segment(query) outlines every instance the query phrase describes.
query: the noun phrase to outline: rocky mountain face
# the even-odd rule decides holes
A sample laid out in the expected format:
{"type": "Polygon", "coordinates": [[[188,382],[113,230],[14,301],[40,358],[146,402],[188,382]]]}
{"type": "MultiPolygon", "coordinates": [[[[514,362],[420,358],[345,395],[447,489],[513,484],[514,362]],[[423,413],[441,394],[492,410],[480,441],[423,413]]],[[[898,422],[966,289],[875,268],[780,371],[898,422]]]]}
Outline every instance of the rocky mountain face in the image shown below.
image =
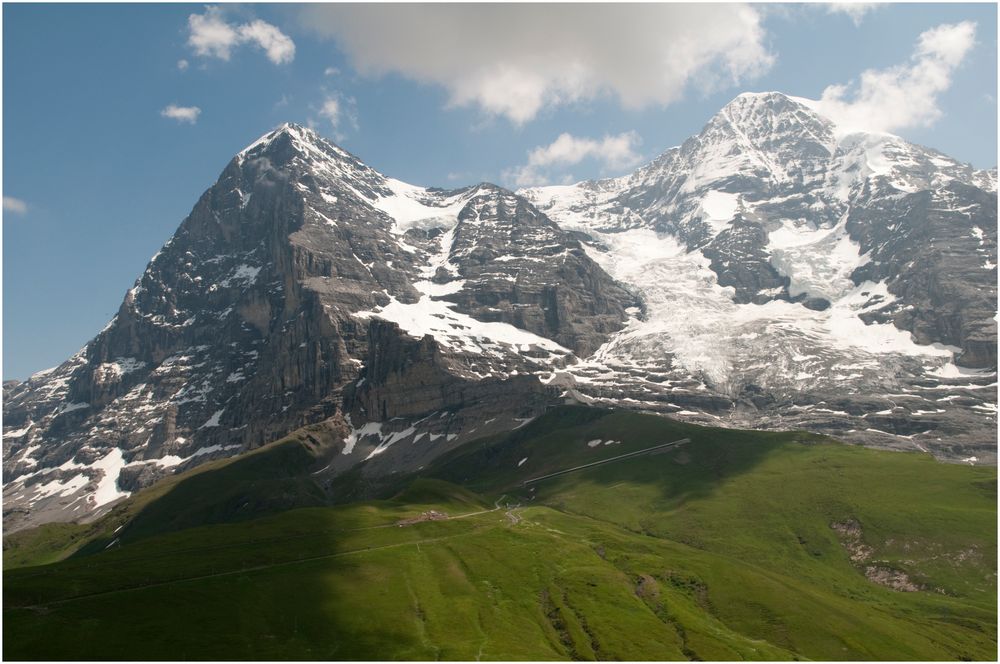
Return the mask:
{"type": "Polygon", "coordinates": [[[506,429],[537,413],[554,392],[530,376],[541,368],[563,365],[576,351],[589,352],[620,328],[636,300],[592,262],[572,235],[560,229],[526,201],[489,184],[457,191],[426,190],[388,179],[307,129],[289,124],[259,139],[233,159],[126,296],[116,316],[97,337],[65,364],[4,388],[5,519],[10,527],[54,518],[89,515],[122,496],[179,469],[260,446],[306,424],[325,421],[351,432],[346,465],[422,437],[421,447],[438,452],[460,442],[473,427],[465,410],[506,429]]]}
{"type": "Polygon", "coordinates": [[[941,458],[995,460],[996,396],[996,177],[890,135],[845,134],[804,100],[764,93],[740,96],[713,118],[701,133],[626,177],[512,192],[487,184],[455,190],[425,189],[388,178],[309,130],[288,124],[260,138],[233,159],[137,281],[108,326],[66,363],[4,387],[4,525],[9,530],[51,520],[94,517],[119,498],[175,471],[258,447],[304,425],[321,423],[344,438],[343,449],[316,477],[321,480],[359,465],[372,476],[414,469],[468,439],[521,425],[555,402],[567,399],[655,411],[714,425],[814,429],[867,444],[928,450],[941,458]]]}
{"type": "Polygon", "coordinates": [[[816,103],[776,93],[741,94],[710,120],[701,133],[626,177],[520,191],[562,227],[591,235],[590,254],[613,276],[633,287],[647,301],[647,316],[637,318],[565,377],[582,395],[610,403],[624,384],[644,408],[695,416],[708,423],[811,428],[868,444],[926,450],[947,458],[996,459],[996,253],[997,219],[996,171],[980,171],[890,134],[847,133],[816,111],[816,103]],[[714,409],[705,403],[706,393],[719,398],[714,409]]]}

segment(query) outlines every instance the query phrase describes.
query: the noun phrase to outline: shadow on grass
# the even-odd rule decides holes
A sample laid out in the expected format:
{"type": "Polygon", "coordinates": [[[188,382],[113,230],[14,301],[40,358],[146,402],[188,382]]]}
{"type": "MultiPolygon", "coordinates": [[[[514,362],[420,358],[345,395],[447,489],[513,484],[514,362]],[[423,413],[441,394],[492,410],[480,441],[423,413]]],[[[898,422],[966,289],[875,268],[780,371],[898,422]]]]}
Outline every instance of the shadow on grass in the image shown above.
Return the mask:
{"type": "MultiPolygon", "coordinates": [[[[380,554],[403,559],[423,541],[431,542],[477,529],[473,519],[400,528],[396,522],[425,508],[397,501],[363,505],[297,509],[250,521],[210,525],[156,535],[93,555],[45,566],[8,570],[4,585],[4,658],[54,660],[181,659],[272,660],[427,658],[434,654],[422,648],[410,625],[400,629],[364,618],[347,607],[383,601],[386,567],[380,554]],[[372,595],[367,601],[356,595],[359,589],[372,595]]],[[[427,480],[408,492],[407,499],[444,502],[453,513],[480,510],[486,505],[463,490],[427,480]]],[[[404,619],[416,614],[406,609],[404,619]]]]}
{"type": "Polygon", "coordinates": [[[726,481],[751,470],[776,448],[794,441],[814,441],[822,438],[805,432],[767,432],[718,429],[683,423],[660,416],[573,406],[559,406],[522,428],[506,434],[471,443],[440,459],[430,469],[428,474],[482,493],[511,492],[526,500],[551,496],[561,488],[583,479],[600,484],[612,484],[625,481],[658,485],[662,499],[677,502],[709,495],[726,481]],[[688,437],[690,442],[677,448],[617,461],[543,481],[526,488],[523,481],[583,464],[610,458],[688,437]]]}

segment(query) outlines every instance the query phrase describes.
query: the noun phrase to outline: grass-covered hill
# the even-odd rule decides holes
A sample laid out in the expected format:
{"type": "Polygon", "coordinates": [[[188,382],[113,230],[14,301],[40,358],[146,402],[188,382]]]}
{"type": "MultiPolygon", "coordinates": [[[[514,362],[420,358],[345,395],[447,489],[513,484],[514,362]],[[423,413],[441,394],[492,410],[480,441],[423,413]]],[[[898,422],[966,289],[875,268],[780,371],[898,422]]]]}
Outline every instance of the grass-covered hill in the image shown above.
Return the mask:
{"type": "Polygon", "coordinates": [[[130,498],[99,522],[87,525],[54,525],[4,538],[4,659],[836,659],[996,659],[996,469],[942,464],[926,456],[851,447],[805,433],[763,433],[695,427],[654,416],[565,407],[505,435],[469,443],[414,476],[383,485],[374,499],[330,506],[330,499],[372,494],[356,472],[325,488],[309,479],[327,451],[322,441],[302,435],[170,480],[130,498]],[[529,484],[525,480],[685,438],[690,442],[649,455],[632,456],[529,484]]]}

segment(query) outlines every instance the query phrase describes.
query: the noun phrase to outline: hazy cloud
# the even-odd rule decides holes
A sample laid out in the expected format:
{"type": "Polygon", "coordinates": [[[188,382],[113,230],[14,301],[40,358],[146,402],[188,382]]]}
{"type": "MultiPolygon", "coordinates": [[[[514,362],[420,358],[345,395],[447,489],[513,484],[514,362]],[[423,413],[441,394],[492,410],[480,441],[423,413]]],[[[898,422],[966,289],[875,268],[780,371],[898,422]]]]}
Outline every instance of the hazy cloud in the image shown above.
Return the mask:
{"type": "Polygon", "coordinates": [[[170,104],[160,112],[161,116],[182,122],[186,122],[191,124],[195,124],[201,112],[200,108],[195,106],[187,107],[178,106],[174,104],[170,104]]]}
{"type": "Polygon", "coordinates": [[[319,5],[301,8],[303,25],[335,39],[362,75],[376,76],[393,72],[421,82],[443,86],[449,93],[449,105],[478,107],[489,115],[504,115],[517,125],[529,121],[545,108],[613,95],[627,108],[641,108],[651,104],[666,105],[678,100],[689,87],[709,91],[738,84],[764,73],[772,64],[758,10],[748,5],[635,4],[631,5],[575,4],[319,5]]]}
{"type": "Polygon", "coordinates": [[[3,196],[2,201],[3,211],[21,215],[26,213],[28,209],[28,204],[24,201],[15,197],[3,196]]]}
{"type": "Polygon", "coordinates": [[[188,19],[189,29],[188,44],[197,55],[204,57],[215,57],[229,61],[233,49],[243,44],[254,45],[264,50],[269,60],[276,64],[285,64],[294,60],[295,50],[294,42],[277,27],[259,19],[244,24],[234,24],[227,21],[222,8],[214,6],[207,6],[204,14],[191,14],[188,19]]]}
{"type": "Polygon", "coordinates": [[[912,127],[929,126],[941,116],[937,97],[951,86],[951,76],[975,44],[976,23],[967,21],[956,24],[944,24],[921,33],[913,54],[908,63],[881,70],[868,70],[862,73],[858,85],[831,85],[825,89],[816,108],[846,130],[893,131],[912,127]]]}
{"type": "Polygon", "coordinates": [[[178,70],[183,71],[187,70],[189,66],[189,62],[185,59],[181,59],[177,61],[177,66],[178,70]]]}
{"type": "Polygon", "coordinates": [[[339,100],[335,98],[326,98],[318,111],[319,114],[330,122],[334,129],[339,128],[341,117],[341,110],[339,100]]]}
{"type": "Polygon", "coordinates": [[[851,18],[855,25],[860,25],[865,15],[878,7],[882,3],[870,2],[834,2],[826,5],[827,12],[833,14],[839,13],[844,14],[851,18]]]}
{"type": "Polygon", "coordinates": [[[563,133],[549,145],[536,147],[529,152],[527,164],[504,172],[505,179],[518,187],[546,184],[554,180],[563,182],[572,177],[566,174],[556,177],[551,174],[557,168],[563,168],[577,164],[585,160],[593,160],[599,162],[605,170],[618,170],[633,167],[642,161],[642,156],[636,151],[641,142],[639,135],[635,131],[612,135],[607,135],[600,139],[576,137],[568,133],[563,133]]]}
{"type": "MultiPolygon", "coordinates": [[[[347,128],[358,130],[359,126],[357,111],[356,100],[352,97],[345,96],[339,92],[330,92],[323,88],[325,97],[318,107],[312,107],[313,111],[323,119],[327,121],[334,131],[334,136],[337,141],[343,141],[346,135],[343,131],[347,128]]],[[[316,121],[310,118],[307,125],[315,129],[316,121]]]]}

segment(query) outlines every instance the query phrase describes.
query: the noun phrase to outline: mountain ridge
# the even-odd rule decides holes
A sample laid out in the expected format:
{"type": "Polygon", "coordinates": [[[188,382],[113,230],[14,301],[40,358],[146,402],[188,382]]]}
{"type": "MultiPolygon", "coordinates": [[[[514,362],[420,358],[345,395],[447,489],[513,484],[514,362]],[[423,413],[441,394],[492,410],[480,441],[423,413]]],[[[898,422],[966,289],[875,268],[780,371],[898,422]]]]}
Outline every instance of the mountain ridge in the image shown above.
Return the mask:
{"type": "Polygon", "coordinates": [[[420,187],[387,177],[311,130],[286,122],[237,153],[134,285],[109,325],[65,364],[4,389],[5,528],[100,514],[116,499],[179,469],[258,447],[308,423],[346,432],[343,447],[326,471],[331,476],[361,464],[372,475],[412,470],[472,437],[517,427],[562,400],[654,411],[712,425],[814,429],[875,446],[930,450],[941,458],[995,460],[995,304],[996,222],[995,179],[893,138],[877,144],[841,139],[831,152],[834,130],[798,101],[774,94],[737,96],[701,133],[623,178],[514,192],[487,183],[451,190],[420,187]],[[967,228],[962,238],[941,238],[954,227],[967,228]]]}

